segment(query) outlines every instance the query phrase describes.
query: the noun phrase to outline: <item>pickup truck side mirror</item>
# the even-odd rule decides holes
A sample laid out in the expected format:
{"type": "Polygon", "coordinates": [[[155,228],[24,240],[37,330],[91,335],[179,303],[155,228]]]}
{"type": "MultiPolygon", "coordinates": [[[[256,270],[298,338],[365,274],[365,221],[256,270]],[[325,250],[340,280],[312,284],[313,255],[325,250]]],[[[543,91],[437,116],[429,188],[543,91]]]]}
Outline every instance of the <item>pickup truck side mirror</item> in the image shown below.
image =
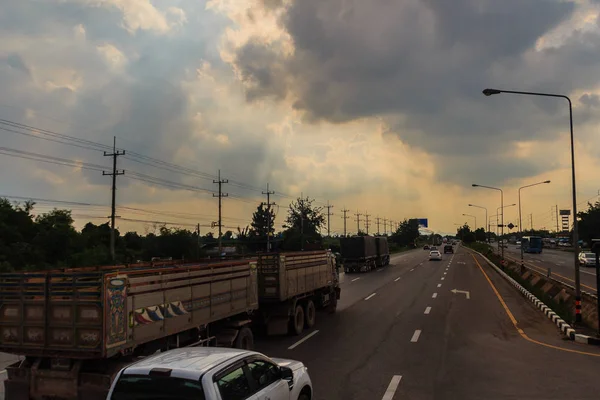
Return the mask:
{"type": "Polygon", "coordinates": [[[293,377],[293,372],[290,368],[286,367],[280,367],[282,379],[286,380],[288,383],[290,391],[292,390],[294,386],[293,377]]]}

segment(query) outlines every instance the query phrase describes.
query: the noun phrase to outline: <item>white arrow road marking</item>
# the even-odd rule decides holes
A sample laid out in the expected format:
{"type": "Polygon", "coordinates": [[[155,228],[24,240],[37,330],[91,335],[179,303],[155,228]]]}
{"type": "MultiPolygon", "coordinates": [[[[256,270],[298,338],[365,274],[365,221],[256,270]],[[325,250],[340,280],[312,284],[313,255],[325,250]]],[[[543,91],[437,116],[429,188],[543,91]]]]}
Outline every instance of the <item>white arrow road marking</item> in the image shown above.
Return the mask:
{"type": "Polygon", "coordinates": [[[456,289],[452,289],[451,292],[455,293],[453,294],[461,293],[466,295],[466,299],[470,299],[470,293],[469,291],[465,291],[456,289]]]}

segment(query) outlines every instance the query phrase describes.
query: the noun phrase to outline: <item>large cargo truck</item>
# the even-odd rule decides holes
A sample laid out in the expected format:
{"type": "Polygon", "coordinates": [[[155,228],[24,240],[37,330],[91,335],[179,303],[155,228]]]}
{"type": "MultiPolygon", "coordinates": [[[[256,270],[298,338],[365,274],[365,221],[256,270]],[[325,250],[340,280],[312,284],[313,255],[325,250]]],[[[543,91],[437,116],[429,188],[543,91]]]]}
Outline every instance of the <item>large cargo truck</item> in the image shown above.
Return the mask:
{"type": "Polygon", "coordinates": [[[287,332],[298,335],[306,327],[311,328],[315,323],[316,309],[326,309],[331,312],[335,312],[340,294],[339,283],[335,266],[335,257],[330,251],[310,251],[308,252],[297,252],[259,255],[257,260],[259,283],[259,314],[268,334],[279,334],[287,332]]]}
{"type": "Polygon", "coordinates": [[[376,269],[377,249],[375,237],[369,236],[352,236],[354,237],[341,238],[340,242],[343,266],[346,273],[359,272],[367,272],[376,269]]]}
{"type": "MultiPolygon", "coordinates": [[[[340,294],[338,282],[330,272],[336,268],[330,253],[323,251],[308,260],[292,255],[263,255],[278,261],[279,272],[274,276],[258,269],[258,260],[250,260],[195,264],[179,264],[173,261],[159,267],[155,265],[140,265],[98,268],[82,268],[64,271],[27,272],[0,274],[0,352],[24,356],[23,360],[8,367],[5,391],[7,399],[72,399],[93,400],[106,398],[110,383],[119,369],[143,356],[178,347],[205,345],[250,349],[253,345],[252,326],[266,324],[273,318],[282,318],[281,310],[287,310],[290,322],[296,306],[309,311],[314,307],[327,307],[334,312],[340,294]]],[[[293,333],[298,333],[299,324],[288,322],[293,333]]]]}
{"type": "Polygon", "coordinates": [[[377,258],[376,259],[376,267],[383,267],[389,265],[390,261],[390,256],[389,251],[388,242],[386,237],[375,237],[376,245],[377,258]]]}

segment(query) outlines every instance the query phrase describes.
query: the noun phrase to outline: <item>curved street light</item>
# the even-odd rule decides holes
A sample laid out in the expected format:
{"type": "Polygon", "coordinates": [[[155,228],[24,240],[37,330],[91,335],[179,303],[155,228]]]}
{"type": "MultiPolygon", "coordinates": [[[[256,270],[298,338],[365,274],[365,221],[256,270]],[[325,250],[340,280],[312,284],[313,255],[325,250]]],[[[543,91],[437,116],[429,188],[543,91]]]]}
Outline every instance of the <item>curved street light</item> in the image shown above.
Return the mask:
{"type": "Polygon", "coordinates": [[[522,240],[523,234],[522,220],[521,211],[521,190],[525,188],[531,187],[543,184],[547,184],[551,183],[550,179],[545,181],[539,182],[532,184],[523,186],[518,189],[518,193],[519,213],[519,230],[521,233],[521,246],[520,253],[521,265],[522,271],[524,268],[524,255],[523,244],[522,240]]]}
{"type": "MultiPolygon", "coordinates": [[[[489,231],[489,225],[488,212],[486,207],[484,207],[472,204],[468,204],[469,207],[473,207],[482,209],[486,210],[485,211],[486,218],[485,216],[486,223],[487,225],[483,228],[486,229],[488,233],[489,231]]],[[[488,244],[489,242],[489,234],[486,234],[487,240],[488,244]]]]}
{"type": "MultiPolygon", "coordinates": [[[[472,184],[472,187],[479,187],[500,191],[501,197],[501,206],[500,208],[504,209],[503,198],[503,190],[500,188],[476,184],[472,184]]],[[[501,233],[501,237],[503,236],[504,232],[504,225],[503,212],[501,218],[502,218],[501,222],[502,228],[501,233]]],[[[502,264],[504,267],[504,247],[502,247],[502,264]]]]}
{"type": "Polygon", "coordinates": [[[504,93],[510,94],[534,96],[561,98],[567,100],[569,109],[570,135],[571,168],[572,182],[572,194],[573,224],[573,241],[574,251],[573,253],[574,259],[576,303],[575,318],[576,323],[581,323],[582,319],[581,312],[581,295],[580,272],[580,268],[578,256],[578,249],[579,245],[578,240],[577,202],[576,189],[575,159],[574,146],[573,120],[572,103],[570,98],[566,95],[546,93],[503,90],[490,88],[486,88],[481,92],[486,96],[504,93]]]}
{"type": "Polygon", "coordinates": [[[476,220],[476,216],[468,214],[463,213],[463,214],[461,215],[470,217],[474,218],[474,230],[478,229],[477,228],[476,220]]]}

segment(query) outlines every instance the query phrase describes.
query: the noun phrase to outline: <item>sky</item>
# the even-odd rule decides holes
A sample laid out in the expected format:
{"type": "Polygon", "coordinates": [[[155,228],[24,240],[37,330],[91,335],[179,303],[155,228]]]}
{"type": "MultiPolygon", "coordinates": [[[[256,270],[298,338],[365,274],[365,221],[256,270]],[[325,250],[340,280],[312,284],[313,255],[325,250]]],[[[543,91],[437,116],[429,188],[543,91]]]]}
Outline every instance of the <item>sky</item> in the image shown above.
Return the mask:
{"type": "Polygon", "coordinates": [[[362,231],[368,213],[372,232],[383,232],[383,219],[428,218],[432,232],[455,232],[456,224],[485,225],[485,211],[467,204],[483,206],[494,225],[500,201],[499,191],[471,187],[473,183],[504,189],[505,221],[518,225],[517,188],[549,179],[551,183],[522,190],[523,227],[556,229],[555,207],[571,210],[571,169],[568,102],[564,99],[503,94],[484,97],[483,88],[554,93],[570,96],[573,108],[578,208],[598,199],[600,184],[596,180],[600,155],[596,146],[600,121],[600,1],[510,0],[123,0],[0,0],[0,196],[37,199],[36,212],[46,212],[55,207],[72,209],[78,228],[88,221],[103,223],[110,212],[112,178],[101,171],[111,172],[113,137],[124,155],[117,158],[117,167],[125,172],[117,177],[117,227],[121,230],[153,231],[162,222],[189,229],[201,223],[201,232],[208,232],[218,215],[217,184],[219,170],[223,181],[223,225],[230,230],[247,226],[269,183],[280,229],[290,201],[298,196],[311,197],[319,207],[331,204],[331,233],[344,233],[343,209],[347,209],[347,233],[356,232],[358,212],[362,231]]]}

